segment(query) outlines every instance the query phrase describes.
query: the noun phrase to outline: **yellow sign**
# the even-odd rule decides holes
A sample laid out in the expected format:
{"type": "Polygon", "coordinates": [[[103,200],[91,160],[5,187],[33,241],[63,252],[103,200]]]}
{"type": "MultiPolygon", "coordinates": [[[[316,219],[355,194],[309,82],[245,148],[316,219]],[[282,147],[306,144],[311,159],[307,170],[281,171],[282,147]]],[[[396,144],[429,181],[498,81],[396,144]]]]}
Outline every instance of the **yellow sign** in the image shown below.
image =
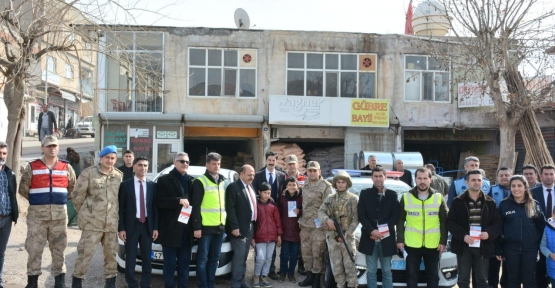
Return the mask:
{"type": "Polygon", "coordinates": [[[389,127],[389,100],[377,99],[351,99],[351,125],[354,126],[379,127],[389,127]]]}

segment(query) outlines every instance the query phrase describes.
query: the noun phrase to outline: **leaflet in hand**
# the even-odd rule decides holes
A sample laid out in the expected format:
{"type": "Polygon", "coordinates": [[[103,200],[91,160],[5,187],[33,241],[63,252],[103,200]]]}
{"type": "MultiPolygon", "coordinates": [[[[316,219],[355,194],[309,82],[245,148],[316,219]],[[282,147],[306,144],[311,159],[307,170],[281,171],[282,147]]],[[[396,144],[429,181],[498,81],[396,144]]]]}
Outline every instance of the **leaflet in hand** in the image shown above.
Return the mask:
{"type": "Polygon", "coordinates": [[[296,208],[297,210],[297,202],[295,201],[288,201],[288,217],[297,217],[297,215],[294,211],[296,208]]]}
{"type": "Polygon", "coordinates": [[[480,247],[480,241],[481,227],[479,226],[470,226],[470,231],[469,235],[474,241],[474,243],[470,245],[468,246],[470,247],[480,247]]]}
{"type": "Polygon", "coordinates": [[[388,238],[386,237],[390,236],[388,224],[379,224],[378,226],[378,230],[380,234],[383,238],[388,238]]]}
{"type": "Polygon", "coordinates": [[[178,221],[186,224],[188,223],[191,213],[192,209],[192,206],[187,207],[189,208],[182,207],[179,217],[178,216],[178,221]]]}

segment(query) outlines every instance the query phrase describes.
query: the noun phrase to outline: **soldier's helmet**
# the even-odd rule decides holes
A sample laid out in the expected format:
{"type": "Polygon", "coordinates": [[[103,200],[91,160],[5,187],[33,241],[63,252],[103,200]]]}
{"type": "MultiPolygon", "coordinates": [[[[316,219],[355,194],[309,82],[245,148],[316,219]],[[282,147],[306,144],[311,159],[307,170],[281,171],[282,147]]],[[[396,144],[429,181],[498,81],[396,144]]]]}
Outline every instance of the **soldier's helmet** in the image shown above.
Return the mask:
{"type": "Polygon", "coordinates": [[[338,171],[334,176],[332,182],[332,184],[333,188],[337,189],[336,184],[337,181],[339,180],[343,180],[347,182],[347,189],[352,187],[352,183],[350,175],[347,172],[343,171],[338,171]]]}

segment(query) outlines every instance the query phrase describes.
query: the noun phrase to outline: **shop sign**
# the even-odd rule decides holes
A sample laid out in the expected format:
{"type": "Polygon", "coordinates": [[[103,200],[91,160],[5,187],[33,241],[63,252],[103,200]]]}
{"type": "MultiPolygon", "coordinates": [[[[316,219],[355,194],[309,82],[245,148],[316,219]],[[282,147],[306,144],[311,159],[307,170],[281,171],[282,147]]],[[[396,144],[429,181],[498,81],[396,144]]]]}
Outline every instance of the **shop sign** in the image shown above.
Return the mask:
{"type": "Polygon", "coordinates": [[[174,131],[167,131],[167,138],[170,139],[177,139],[178,137],[178,132],[174,131]]]}
{"type": "Polygon", "coordinates": [[[105,126],[104,131],[103,145],[106,146],[111,145],[115,145],[118,149],[118,155],[121,155],[121,151],[127,150],[127,125],[117,125],[111,124],[105,126]]]}
{"type": "Polygon", "coordinates": [[[130,131],[130,136],[133,137],[137,138],[140,137],[149,137],[149,129],[143,129],[135,128],[131,128],[130,131]]]}
{"type": "Polygon", "coordinates": [[[345,127],[353,126],[364,127],[389,127],[389,100],[381,99],[371,99],[331,98],[308,96],[291,96],[271,95],[269,107],[269,124],[294,125],[301,125],[345,127]]]}
{"type": "Polygon", "coordinates": [[[167,131],[157,131],[157,138],[163,139],[167,138],[167,131]]]}
{"type": "MultiPolygon", "coordinates": [[[[151,130],[152,132],[152,128],[144,128],[130,127],[129,148],[134,154],[136,158],[140,156],[148,158],[149,163],[154,163],[152,162],[153,152],[153,140],[151,130]]],[[[152,165],[149,165],[148,169],[148,173],[152,173],[152,165]]]]}
{"type": "Polygon", "coordinates": [[[430,131],[423,130],[421,131],[404,131],[404,140],[421,141],[492,141],[491,133],[488,131],[464,131],[458,130],[454,134],[452,130],[438,130],[430,131]]]}
{"type": "Polygon", "coordinates": [[[458,107],[461,108],[479,107],[490,106],[494,106],[493,100],[489,94],[490,90],[486,83],[481,84],[479,83],[470,82],[468,83],[458,83],[458,107]]]}

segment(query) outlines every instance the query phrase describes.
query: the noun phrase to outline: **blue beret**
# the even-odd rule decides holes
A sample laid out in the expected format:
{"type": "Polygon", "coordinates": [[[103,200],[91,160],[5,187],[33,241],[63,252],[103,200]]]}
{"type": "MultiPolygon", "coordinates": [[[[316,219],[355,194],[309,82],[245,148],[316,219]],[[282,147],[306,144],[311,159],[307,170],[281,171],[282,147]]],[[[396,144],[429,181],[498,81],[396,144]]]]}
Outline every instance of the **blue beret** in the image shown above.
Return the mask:
{"type": "Polygon", "coordinates": [[[117,154],[117,147],[114,145],[109,145],[111,146],[107,146],[100,151],[99,156],[100,157],[102,157],[108,154],[113,153],[117,154]]]}

